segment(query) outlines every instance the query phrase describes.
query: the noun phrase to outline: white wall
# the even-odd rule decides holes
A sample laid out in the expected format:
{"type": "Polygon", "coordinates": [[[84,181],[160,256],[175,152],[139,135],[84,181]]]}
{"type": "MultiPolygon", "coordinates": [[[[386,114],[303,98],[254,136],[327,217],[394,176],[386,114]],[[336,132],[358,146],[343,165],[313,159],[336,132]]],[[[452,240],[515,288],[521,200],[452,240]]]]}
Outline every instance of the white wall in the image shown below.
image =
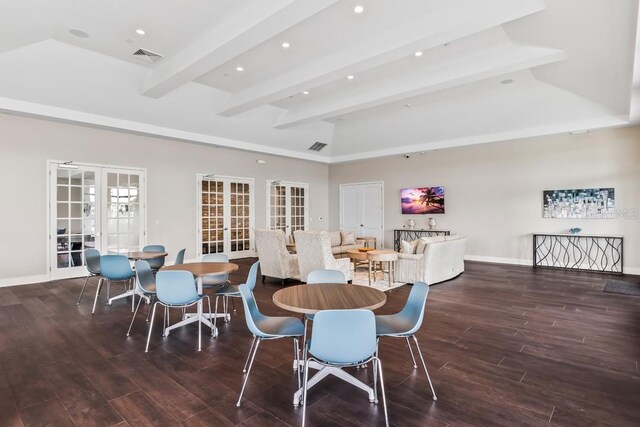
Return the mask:
{"type": "Polygon", "coordinates": [[[23,117],[0,114],[0,192],[2,199],[0,210],[2,233],[0,240],[0,285],[20,282],[19,278],[32,277],[40,280],[47,273],[46,244],[47,211],[46,206],[46,163],[48,159],[147,168],[147,195],[148,243],[165,244],[169,253],[168,260],[172,260],[179,249],[187,247],[186,258],[195,257],[197,216],[196,207],[196,173],[207,173],[255,178],[255,215],[256,227],[264,227],[266,215],[266,180],[275,179],[309,183],[310,229],[326,229],[328,224],[328,166],[319,163],[188,143],[23,117]],[[255,164],[258,158],[268,161],[265,165],[255,164]]]}
{"type": "Polygon", "coordinates": [[[640,274],[640,126],[599,131],[580,135],[563,135],[426,152],[422,155],[411,155],[410,160],[399,156],[330,166],[329,206],[331,228],[339,228],[339,184],[382,180],[385,184],[385,243],[387,247],[393,246],[392,229],[403,227],[409,218],[414,218],[418,227],[427,227],[427,216],[402,215],[400,205],[400,188],[419,186],[445,186],[446,214],[434,215],[438,224],[437,228],[445,228],[468,237],[467,252],[469,259],[503,262],[530,264],[532,256],[531,232],[566,232],[570,227],[580,226],[584,233],[621,234],[625,237],[624,252],[625,272],[640,274]],[[600,220],[542,219],[542,190],[584,188],[592,187],[614,187],[616,191],[616,209],[632,212],[624,218],[600,220]]]}

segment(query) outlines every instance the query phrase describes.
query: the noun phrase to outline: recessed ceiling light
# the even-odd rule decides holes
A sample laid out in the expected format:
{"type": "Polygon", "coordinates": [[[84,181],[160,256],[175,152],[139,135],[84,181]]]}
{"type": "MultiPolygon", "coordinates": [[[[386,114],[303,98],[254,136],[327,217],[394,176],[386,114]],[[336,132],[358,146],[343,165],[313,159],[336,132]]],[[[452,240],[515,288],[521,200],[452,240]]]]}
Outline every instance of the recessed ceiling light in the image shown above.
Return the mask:
{"type": "Polygon", "coordinates": [[[363,13],[364,9],[365,8],[361,5],[357,5],[354,7],[354,11],[356,14],[360,14],[363,13]]]}
{"type": "Polygon", "coordinates": [[[510,84],[514,83],[514,80],[512,79],[506,79],[499,82],[502,84],[510,84]]]}
{"type": "Polygon", "coordinates": [[[417,57],[421,57],[423,54],[423,52],[422,51],[418,51],[413,54],[417,57]]]}
{"type": "Polygon", "coordinates": [[[347,78],[348,80],[352,80],[354,79],[354,75],[348,75],[347,78]]]}
{"type": "Polygon", "coordinates": [[[287,42],[283,42],[281,46],[286,49],[290,47],[290,44],[287,42]]]}
{"type": "Polygon", "coordinates": [[[239,73],[240,72],[244,71],[244,68],[241,66],[237,66],[239,67],[236,67],[236,69],[239,73]]]}
{"type": "Polygon", "coordinates": [[[413,107],[413,104],[408,103],[404,105],[406,108],[410,108],[413,107]]]}
{"type": "Polygon", "coordinates": [[[77,37],[82,38],[89,38],[90,36],[89,34],[84,31],[77,29],[71,29],[70,28],[69,33],[77,37]]]}
{"type": "Polygon", "coordinates": [[[140,35],[144,35],[147,33],[142,29],[138,29],[137,28],[136,33],[140,35]]]}
{"type": "Polygon", "coordinates": [[[256,162],[257,164],[261,164],[262,165],[268,163],[265,160],[261,159],[257,159],[256,162]]]}
{"type": "Polygon", "coordinates": [[[303,93],[302,91],[303,95],[308,95],[309,93],[309,91],[303,91],[303,93]]]}

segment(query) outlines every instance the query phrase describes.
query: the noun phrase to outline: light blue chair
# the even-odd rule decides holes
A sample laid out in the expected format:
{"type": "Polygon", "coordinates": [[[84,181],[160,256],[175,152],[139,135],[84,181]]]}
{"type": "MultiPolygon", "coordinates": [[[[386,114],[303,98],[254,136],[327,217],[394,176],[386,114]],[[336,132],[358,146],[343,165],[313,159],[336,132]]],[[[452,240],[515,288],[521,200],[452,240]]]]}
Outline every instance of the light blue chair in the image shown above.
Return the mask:
{"type": "MultiPolygon", "coordinates": [[[[192,272],[176,270],[174,271],[159,271],[156,275],[156,296],[158,301],[154,303],[151,318],[145,352],[148,352],[156,310],[158,304],[162,305],[165,309],[165,322],[163,322],[163,336],[166,336],[166,328],[168,325],[168,309],[173,308],[185,309],[197,303],[198,310],[198,316],[202,315],[201,310],[202,305],[198,303],[207,298],[209,305],[209,315],[211,318],[211,309],[210,298],[206,295],[202,295],[198,294],[194,284],[194,278],[192,272]]],[[[202,322],[198,321],[198,345],[197,350],[201,352],[201,336],[202,322]]],[[[212,326],[211,330],[212,336],[215,331],[212,326]]]]}
{"type": "Polygon", "coordinates": [[[374,390],[377,390],[377,376],[379,376],[382,394],[386,425],[389,426],[382,368],[382,364],[377,356],[376,323],[374,313],[369,310],[359,309],[355,310],[328,310],[316,312],[310,344],[304,350],[303,412],[302,426],[305,426],[306,416],[307,388],[309,377],[309,362],[314,362],[327,367],[356,367],[372,361],[374,368],[374,390]]]}
{"type": "MultiPolygon", "coordinates": [[[[244,307],[246,321],[248,328],[254,337],[243,370],[245,374],[241,391],[236,406],[240,407],[242,398],[251,370],[260,343],[264,340],[269,340],[283,338],[293,338],[294,344],[294,354],[297,367],[299,364],[299,338],[304,334],[304,328],[300,319],[293,317],[269,317],[264,315],[259,311],[252,292],[247,284],[241,284],[239,288],[244,307]]],[[[298,369],[298,385],[300,388],[300,373],[298,369]]]]}
{"type": "Polygon", "coordinates": [[[339,283],[347,283],[344,273],[338,270],[333,270],[326,269],[322,270],[315,270],[309,273],[307,277],[307,284],[339,283]]]}
{"type": "MultiPolygon", "coordinates": [[[[157,271],[165,265],[165,257],[159,257],[157,258],[149,259],[148,261],[153,271],[157,271]]],[[[165,246],[161,245],[148,245],[143,247],[143,252],[166,252],[165,246]]]]}
{"type": "Polygon", "coordinates": [[[182,249],[177,253],[174,265],[177,265],[184,264],[184,259],[186,248],[184,249],[182,249]]]}
{"type": "MultiPolygon", "coordinates": [[[[140,297],[134,313],[131,320],[126,336],[130,336],[131,329],[133,324],[142,300],[146,299],[148,303],[154,300],[156,295],[156,280],[152,270],[148,262],[144,260],[140,260],[135,262],[135,269],[136,279],[135,284],[136,288],[144,297],[140,297]]],[[[147,320],[151,311],[150,309],[147,316],[147,320]]]]}
{"type": "Polygon", "coordinates": [[[106,298],[109,302],[111,282],[124,282],[126,289],[134,275],[127,257],[123,255],[102,255],[100,258],[100,265],[101,275],[104,280],[98,283],[92,311],[92,314],[94,314],[97,302],[98,296],[101,290],[103,284],[106,280],[107,286],[106,298]]]}
{"type": "MultiPolygon", "coordinates": [[[[225,321],[229,320],[228,307],[228,300],[230,297],[237,298],[241,298],[241,296],[238,285],[228,284],[217,290],[216,295],[214,315],[214,330],[216,326],[218,309],[218,301],[220,297],[223,297],[223,305],[225,316],[225,321]]],[[[257,272],[260,262],[256,261],[251,267],[245,283],[251,292],[255,289],[257,277],[257,272]]]]}
{"type": "Polygon", "coordinates": [[[421,326],[423,321],[427,298],[429,291],[429,286],[423,282],[415,282],[410,292],[409,296],[405,305],[399,313],[391,315],[378,315],[375,317],[376,325],[376,333],[378,337],[388,337],[405,338],[410,352],[415,370],[417,367],[416,361],[409,338],[413,338],[416,348],[421,360],[432,394],[433,401],[437,400],[437,397],[415,334],[421,326]]]}
{"type": "Polygon", "coordinates": [[[78,299],[77,304],[79,306],[84,292],[88,283],[89,278],[94,277],[100,277],[99,283],[102,281],[100,265],[100,252],[95,249],[86,249],[84,252],[86,266],[89,273],[86,277],[85,281],[78,299]]]}

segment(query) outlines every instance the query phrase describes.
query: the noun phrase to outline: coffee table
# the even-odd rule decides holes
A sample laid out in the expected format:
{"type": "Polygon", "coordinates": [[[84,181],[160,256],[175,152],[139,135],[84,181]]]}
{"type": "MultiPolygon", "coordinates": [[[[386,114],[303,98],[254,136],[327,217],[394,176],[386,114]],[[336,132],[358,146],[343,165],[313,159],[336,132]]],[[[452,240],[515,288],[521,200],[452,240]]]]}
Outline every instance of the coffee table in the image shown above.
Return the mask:
{"type": "Polygon", "coordinates": [[[369,284],[371,287],[371,275],[373,271],[374,282],[375,281],[377,272],[378,271],[375,267],[375,263],[387,263],[387,272],[382,267],[383,279],[385,271],[388,275],[389,285],[390,288],[392,284],[392,279],[395,274],[395,264],[398,259],[398,253],[392,250],[375,250],[367,252],[369,264],[369,284]],[[372,271],[372,266],[374,267],[372,271]]]}
{"type": "MultiPolygon", "coordinates": [[[[195,263],[190,263],[167,266],[163,267],[160,271],[189,271],[196,277],[197,287],[198,294],[203,294],[203,285],[202,280],[203,276],[216,275],[233,272],[238,270],[238,265],[233,263],[215,262],[199,262],[195,263]]],[[[166,328],[166,333],[168,336],[170,331],[184,325],[199,321],[214,330],[214,336],[218,335],[217,327],[215,329],[209,319],[215,317],[224,317],[225,313],[212,314],[204,313],[202,307],[202,300],[199,301],[197,313],[185,313],[184,319],[166,328]]]]}
{"type": "Polygon", "coordinates": [[[350,258],[354,265],[354,272],[359,264],[368,264],[368,259],[367,252],[361,251],[357,249],[352,249],[354,250],[348,250],[347,253],[348,257],[350,258]]]}
{"type": "MultiPolygon", "coordinates": [[[[273,301],[276,306],[292,312],[308,314],[314,314],[321,310],[340,309],[368,309],[372,310],[383,306],[386,302],[386,294],[374,288],[364,286],[345,284],[315,284],[313,285],[298,285],[279,290],[273,294],[273,301]]],[[[319,371],[309,379],[307,387],[311,388],[328,375],[333,375],[367,392],[370,402],[374,401],[374,390],[369,386],[341,369],[337,367],[329,367],[321,365],[316,362],[310,362],[309,367],[319,371]]],[[[294,393],[293,405],[298,407],[303,392],[302,387],[294,393]]]]}

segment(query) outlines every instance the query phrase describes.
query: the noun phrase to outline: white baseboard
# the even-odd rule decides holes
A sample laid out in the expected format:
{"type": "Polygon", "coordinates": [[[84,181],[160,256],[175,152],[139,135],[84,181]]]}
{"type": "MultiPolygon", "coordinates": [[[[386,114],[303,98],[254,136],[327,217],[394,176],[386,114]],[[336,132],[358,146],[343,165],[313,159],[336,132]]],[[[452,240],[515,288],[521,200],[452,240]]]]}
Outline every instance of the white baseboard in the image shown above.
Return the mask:
{"type": "Polygon", "coordinates": [[[47,274],[40,275],[26,276],[20,277],[0,279],[0,288],[14,286],[19,285],[23,285],[36,283],[40,283],[50,281],[50,276],[47,274]]]}
{"type": "MultiPolygon", "coordinates": [[[[532,259],[503,258],[499,257],[491,257],[475,255],[465,255],[465,260],[492,263],[504,264],[515,265],[532,266],[532,259]]],[[[625,267],[623,270],[624,274],[633,275],[640,275],[640,268],[633,268],[625,267]]]]}

